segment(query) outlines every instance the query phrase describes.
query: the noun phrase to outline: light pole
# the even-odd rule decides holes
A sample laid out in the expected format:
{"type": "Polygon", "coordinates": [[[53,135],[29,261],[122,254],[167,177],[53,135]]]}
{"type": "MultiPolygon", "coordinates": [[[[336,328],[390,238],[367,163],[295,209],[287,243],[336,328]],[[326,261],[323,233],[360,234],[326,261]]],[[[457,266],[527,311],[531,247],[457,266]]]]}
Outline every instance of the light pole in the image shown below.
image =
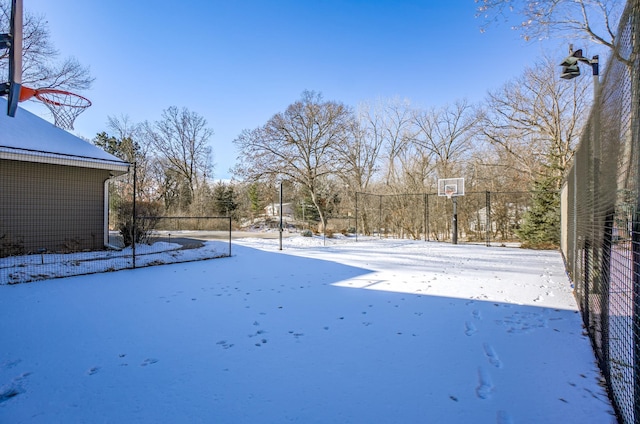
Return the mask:
{"type": "MultiPolygon", "coordinates": [[[[561,78],[569,80],[580,75],[579,63],[589,64],[592,68],[594,94],[593,99],[592,113],[590,119],[592,123],[591,136],[587,138],[587,146],[591,146],[592,160],[590,172],[593,177],[587,190],[591,192],[592,201],[594,205],[600,203],[597,208],[592,209],[589,225],[593,228],[598,221],[602,208],[613,210],[614,206],[601,205],[600,190],[601,149],[600,144],[600,92],[599,69],[599,56],[595,56],[590,60],[584,57],[581,48],[573,52],[573,46],[569,45],[569,56],[561,63],[562,69],[561,78]]],[[[592,262],[596,257],[600,248],[600,254],[607,258],[611,255],[607,250],[611,245],[611,234],[610,225],[605,224],[603,234],[599,236],[586,236],[584,240],[584,260],[587,267],[583,276],[585,283],[585,292],[583,309],[586,314],[585,321],[589,322],[590,300],[592,292],[601,292],[605,298],[600,301],[601,307],[600,315],[603,319],[603,340],[608,340],[608,319],[609,315],[608,304],[608,291],[599,288],[602,283],[608,286],[610,279],[608,267],[604,267],[602,275],[598,277],[591,277],[587,273],[592,266],[592,262]]],[[[613,212],[606,211],[605,223],[613,220],[613,212]]],[[[574,240],[573,250],[576,250],[576,225],[574,224],[573,234],[574,240]]],[[[574,185],[576,172],[574,170],[574,185]]],[[[566,244],[566,239],[561,241],[566,244]]],[[[610,374],[606,370],[604,374],[610,374]]],[[[574,210],[574,220],[576,215],[574,210]]],[[[608,363],[605,359],[604,363],[608,363]]]]}

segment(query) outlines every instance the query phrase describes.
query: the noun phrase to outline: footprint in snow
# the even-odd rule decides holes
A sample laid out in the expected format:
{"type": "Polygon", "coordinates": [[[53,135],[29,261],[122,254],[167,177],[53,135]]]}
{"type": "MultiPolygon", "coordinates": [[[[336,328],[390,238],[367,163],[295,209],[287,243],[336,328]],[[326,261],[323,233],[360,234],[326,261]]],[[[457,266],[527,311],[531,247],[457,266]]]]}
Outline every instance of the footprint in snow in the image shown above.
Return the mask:
{"type": "Polygon", "coordinates": [[[158,362],[158,359],[152,358],[147,358],[142,362],[140,366],[145,366],[154,364],[158,362]]]}
{"type": "Polygon", "coordinates": [[[465,321],[465,329],[466,327],[465,333],[467,336],[471,336],[477,332],[477,328],[475,326],[472,322],[467,321],[466,323],[465,321]]]}
{"type": "Polygon", "coordinates": [[[542,314],[527,312],[515,312],[512,316],[506,316],[504,320],[496,320],[496,323],[505,327],[509,333],[522,333],[526,334],[540,328],[545,328],[548,326],[547,317],[542,314]]]}
{"type": "Polygon", "coordinates": [[[1,368],[5,369],[9,369],[13,368],[18,365],[21,361],[21,359],[18,359],[14,360],[8,360],[2,363],[1,368]]]}
{"type": "Polygon", "coordinates": [[[497,424],[513,424],[514,422],[512,418],[508,412],[502,410],[497,412],[497,424]]]}
{"type": "Polygon", "coordinates": [[[221,345],[224,349],[228,349],[234,346],[234,344],[230,343],[229,343],[225,340],[221,340],[216,343],[217,345],[221,345]]]}
{"type": "Polygon", "coordinates": [[[494,391],[494,387],[489,374],[484,368],[480,367],[478,370],[479,384],[476,390],[476,395],[481,399],[490,399],[493,391],[494,391]]]}
{"type": "Polygon", "coordinates": [[[502,363],[497,354],[495,350],[490,344],[484,342],[483,347],[486,355],[490,363],[497,368],[502,368],[502,363]]]}
{"type": "Polygon", "coordinates": [[[22,385],[22,380],[23,380],[32,373],[26,372],[14,378],[10,383],[0,386],[0,404],[11,399],[16,396],[25,392],[25,390],[22,385]]]}
{"type": "Polygon", "coordinates": [[[16,384],[11,383],[11,384],[0,387],[0,404],[11,399],[12,398],[22,393],[24,393],[24,389],[20,386],[16,384]]]}
{"type": "Polygon", "coordinates": [[[87,375],[93,375],[97,373],[100,369],[100,367],[98,366],[93,366],[95,367],[91,367],[88,371],[87,369],[87,375]]]}

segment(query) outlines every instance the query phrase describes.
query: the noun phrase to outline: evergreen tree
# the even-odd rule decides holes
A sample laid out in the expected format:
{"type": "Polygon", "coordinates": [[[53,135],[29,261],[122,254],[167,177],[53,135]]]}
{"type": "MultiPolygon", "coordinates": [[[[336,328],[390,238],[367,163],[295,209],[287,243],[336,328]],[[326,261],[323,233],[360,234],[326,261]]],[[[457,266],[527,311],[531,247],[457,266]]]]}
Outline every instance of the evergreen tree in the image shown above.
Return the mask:
{"type": "Polygon", "coordinates": [[[125,161],[132,163],[138,161],[141,157],[141,150],[139,144],[130,137],[124,137],[120,139],[110,135],[103,131],[103,132],[97,134],[93,141],[93,144],[107,152],[125,161]]]}
{"type": "Polygon", "coordinates": [[[247,194],[250,202],[251,217],[254,218],[262,212],[262,209],[260,199],[260,192],[259,187],[257,183],[252,183],[249,187],[247,194]]]}
{"type": "Polygon", "coordinates": [[[234,217],[234,211],[238,208],[238,204],[236,201],[236,195],[233,186],[221,182],[216,185],[214,189],[214,200],[218,213],[228,216],[234,217]]]}
{"type": "Polygon", "coordinates": [[[560,240],[560,194],[557,189],[558,177],[544,177],[534,183],[533,203],[531,207],[525,214],[523,218],[523,223],[516,233],[523,241],[523,247],[536,248],[547,248],[558,247],[560,240]]]}

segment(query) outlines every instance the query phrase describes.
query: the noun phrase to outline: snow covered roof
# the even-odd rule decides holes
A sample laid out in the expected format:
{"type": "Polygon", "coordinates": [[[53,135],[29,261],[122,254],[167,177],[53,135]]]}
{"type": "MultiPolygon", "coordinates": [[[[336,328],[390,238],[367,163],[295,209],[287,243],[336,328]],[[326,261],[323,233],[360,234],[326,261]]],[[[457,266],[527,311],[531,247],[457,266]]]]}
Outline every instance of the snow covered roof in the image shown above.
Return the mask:
{"type": "Polygon", "coordinates": [[[49,163],[110,170],[120,174],[128,171],[129,164],[95,146],[24,109],[19,108],[14,117],[10,117],[6,114],[7,104],[6,98],[0,98],[0,159],[5,159],[45,163],[49,163]]]}

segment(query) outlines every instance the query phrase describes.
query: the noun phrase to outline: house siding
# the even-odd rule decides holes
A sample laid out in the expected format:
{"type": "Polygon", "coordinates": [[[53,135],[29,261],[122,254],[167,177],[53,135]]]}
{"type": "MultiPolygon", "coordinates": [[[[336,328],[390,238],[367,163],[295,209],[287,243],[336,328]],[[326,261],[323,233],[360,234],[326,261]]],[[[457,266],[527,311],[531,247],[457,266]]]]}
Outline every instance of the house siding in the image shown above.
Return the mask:
{"type": "Polygon", "coordinates": [[[0,160],[0,256],[5,256],[9,250],[14,249],[10,254],[23,253],[33,253],[43,248],[55,252],[102,249],[104,237],[104,181],[110,176],[110,172],[106,170],[8,160],[0,160]]]}

